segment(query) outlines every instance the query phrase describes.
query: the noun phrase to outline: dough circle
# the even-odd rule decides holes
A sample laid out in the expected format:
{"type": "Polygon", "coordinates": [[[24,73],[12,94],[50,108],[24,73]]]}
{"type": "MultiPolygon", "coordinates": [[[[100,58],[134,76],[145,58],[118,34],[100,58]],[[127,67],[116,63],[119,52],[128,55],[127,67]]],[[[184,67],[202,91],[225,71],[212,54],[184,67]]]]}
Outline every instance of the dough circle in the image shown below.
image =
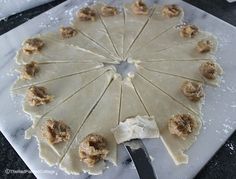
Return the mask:
{"type": "Polygon", "coordinates": [[[138,116],[154,116],[160,131],[161,138],[168,151],[176,164],[188,163],[188,156],[184,153],[195,141],[201,127],[201,109],[204,98],[194,103],[181,93],[181,86],[186,80],[202,84],[218,85],[222,70],[216,62],[214,55],[217,45],[216,38],[209,33],[200,31],[189,38],[181,37],[180,35],[183,13],[181,7],[179,13],[175,11],[170,17],[162,15],[162,5],[148,6],[148,10],[141,14],[133,14],[131,4],[123,4],[114,15],[102,16],[101,10],[102,4],[92,6],[98,16],[91,21],[82,21],[76,18],[71,25],[72,29],[70,34],[61,39],[60,31],[52,32],[35,36],[43,41],[45,45],[41,48],[39,53],[25,54],[21,48],[17,53],[16,61],[19,66],[17,70],[21,71],[24,65],[34,61],[40,68],[30,80],[18,78],[12,89],[13,93],[26,96],[27,90],[30,86],[42,86],[47,89],[48,94],[53,96],[52,101],[46,104],[38,106],[30,106],[26,98],[23,104],[23,110],[30,115],[33,122],[32,126],[26,131],[26,139],[35,136],[38,140],[40,157],[50,165],[57,165],[66,172],[72,174],[78,174],[85,172],[92,174],[101,174],[106,165],[105,161],[100,161],[93,167],[89,167],[79,159],[78,146],[85,136],[91,133],[101,134],[107,141],[109,152],[105,159],[117,165],[117,145],[113,136],[111,130],[126,119],[138,116]],[[48,119],[61,120],[70,127],[70,139],[54,145],[49,143],[42,135],[42,127],[48,119]],[[196,128],[184,139],[170,133],[168,129],[168,120],[176,114],[190,114],[196,121],[196,128]],[[117,72],[113,64],[117,64],[125,60],[136,65],[136,71],[133,75],[123,79],[117,72]],[[216,67],[217,78],[212,80],[202,77],[199,71],[199,65],[208,61],[215,63],[216,67]],[[200,40],[207,40],[212,43],[211,50],[206,53],[197,52],[196,45],[200,40]]]}

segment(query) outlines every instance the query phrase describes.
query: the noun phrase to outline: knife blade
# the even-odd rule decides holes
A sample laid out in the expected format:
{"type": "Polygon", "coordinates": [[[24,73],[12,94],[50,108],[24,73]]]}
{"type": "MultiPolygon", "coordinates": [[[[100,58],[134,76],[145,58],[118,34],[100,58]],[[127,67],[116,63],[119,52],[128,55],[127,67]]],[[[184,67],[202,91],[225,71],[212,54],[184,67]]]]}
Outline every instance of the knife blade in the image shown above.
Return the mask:
{"type": "Polygon", "coordinates": [[[143,140],[138,139],[134,139],[129,141],[123,143],[123,144],[128,152],[135,166],[138,173],[140,179],[158,179],[157,174],[156,176],[155,171],[151,163],[151,159],[147,151],[145,146],[142,141],[143,140]]]}

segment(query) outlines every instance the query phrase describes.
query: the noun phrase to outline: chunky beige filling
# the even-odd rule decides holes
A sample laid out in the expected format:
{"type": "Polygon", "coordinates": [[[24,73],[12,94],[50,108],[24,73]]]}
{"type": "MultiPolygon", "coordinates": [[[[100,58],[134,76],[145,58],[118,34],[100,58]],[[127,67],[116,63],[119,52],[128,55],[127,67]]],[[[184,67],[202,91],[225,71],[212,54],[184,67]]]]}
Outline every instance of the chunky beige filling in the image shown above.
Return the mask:
{"type": "Polygon", "coordinates": [[[170,17],[168,18],[179,16],[181,12],[181,10],[177,7],[179,6],[172,4],[174,5],[168,5],[164,6],[164,8],[162,10],[162,14],[165,16],[170,17]]]}
{"type": "Polygon", "coordinates": [[[180,32],[180,36],[186,38],[191,38],[195,37],[198,32],[198,27],[197,27],[194,25],[183,25],[185,26],[181,27],[180,32]]]}
{"type": "Polygon", "coordinates": [[[44,46],[44,42],[41,39],[37,38],[31,38],[33,39],[29,39],[25,41],[23,46],[23,50],[26,54],[31,55],[29,54],[39,53],[44,46]]]}
{"type": "Polygon", "coordinates": [[[194,129],[196,124],[195,125],[195,120],[191,115],[187,114],[178,114],[169,119],[168,127],[171,134],[176,135],[181,138],[186,139],[186,137],[190,134],[191,134],[194,129]]]}
{"type": "Polygon", "coordinates": [[[32,86],[28,88],[27,92],[27,96],[26,96],[28,103],[32,106],[38,106],[46,104],[50,102],[53,98],[53,97],[47,94],[46,89],[46,88],[39,86],[32,86]]]}
{"type": "Polygon", "coordinates": [[[42,131],[43,137],[51,144],[55,144],[60,143],[66,141],[68,141],[70,138],[70,127],[66,125],[63,121],[59,121],[53,120],[49,119],[51,120],[47,120],[45,125],[43,126],[42,131]]]}
{"type": "Polygon", "coordinates": [[[132,10],[134,14],[139,15],[147,15],[148,13],[148,8],[146,4],[141,0],[139,0],[135,1],[132,5],[132,10]]]}
{"type": "Polygon", "coordinates": [[[25,65],[24,66],[21,72],[21,79],[28,80],[32,79],[39,71],[40,69],[38,64],[36,64],[38,63],[33,61],[25,65]]]}
{"type": "Polygon", "coordinates": [[[78,18],[82,21],[95,21],[96,19],[96,11],[93,9],[89,7],[86,7],[82,9],[78,12],[78,18]]]}
{"type": "Polygon", "coordinates": [[[182,86],[181,88],[183,95],[187,97],[190,101],[196,102],[200,100],[203,96],[204,98],[204,93],[203,91],[202,84],[201,84],[194,82],[189,81],[185,81],[182,86]]]}
{"type": "Polygon", "coordinates": [[[80,159],[90,167],[92,167],[99,161],[104,159],[107,155],[109,151],[108,152],[106,141],[103,137],[97,134],[88,134],[90,135],[86,136],[80,144],[79,149],[79,153],[80,159]]]}

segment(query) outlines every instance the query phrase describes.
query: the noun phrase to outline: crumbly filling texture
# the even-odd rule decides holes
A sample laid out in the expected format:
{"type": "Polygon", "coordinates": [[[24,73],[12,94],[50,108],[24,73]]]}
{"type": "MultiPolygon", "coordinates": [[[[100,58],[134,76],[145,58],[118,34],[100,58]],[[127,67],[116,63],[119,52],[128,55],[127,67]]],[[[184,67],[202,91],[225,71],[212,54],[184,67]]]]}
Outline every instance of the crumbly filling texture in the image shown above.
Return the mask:
{"type": "Polygon", "coordinates": [[[168,125],[169,131],[170,133],[179,137],[183,139],[185,139],[189,136],[188,135],[192,133],[196,125],[195,122],[195,120],[191,115],[187,114],[176,114],[178,115],[174,115],[169,121],[168,125]]]}
{"type": "Polygon", "coordinates": [[[185,26],[181,27],[180,32],[181,37],[187,38],[191,38],[195,37],[199,30],[197,29],[199,28],[194,25],[183,25],[185,26]]]}
{"type": "Polygon", "coordinates": [[[105,138],[104,139],[101,135],[95,134],[89,134],[89,135],[85,137],[82,141],[79,146],[79,155],[81,160],[90,167],[92,167],[98,162],[105,159],[109,151],[107,148],[107,144],[105,138]]]}
{"type": "Polygon", "coordinates": [[[81,21],[95,21],[97,17],[97,15],[95,10],[89,7],[84,7],[86,8],[83,8],[79,11],[78,16],[81,21]]]}
{"type": "Polygon", "coordinates": [[[112,6],[106,5],[107,6],[103,6],[101,9],[101,12],[102,16],[108,17],[106,16],[112,16],[117,15],[118,11],[117,8],[112,6]]]}
{"type": "Polygon", "coordinates": [[[60,30],[61,37],[64,39],[70,38],[76,36],[78,32],[77,31],[77,30],[71,27],[61,27],[60,30]]]}
{"type": "Polygon", "coordinates": [[[148,8],[146,4],[141,0],[139,0],[135,1],[132,5],[132,10],[134,14],[139,15],[147,15],[148,13],[148,8]]]}
{"type": "Polygon", "coordinates": [[[206,53],[210,51],[211,51],[212,47],[212,43],[208,40],[202,40],[198,42],[197,45],[197,51],[200,53],[206,53]]]}
{"type": "Polygon", "coordinates": [[[186,96],[190,101],[197,102],[203,97],[204,97],[204,94],[202,84],[194,82],[189,81],[185,81],[182,86],[181,89],[182,92],[184,96],[186,96]]]}
{"type": "Polygon", "coordinates": [[[32,106],[38,106],[46,104],[50,102],[53,98],[53,97],[47,94],[47,91],[45,87],[39,86],[32,86],[28,88],[27,92],[27,96],[26,96],[28,103],[32,106]]]}
{"type": "Polygon", "coordinates": [[[43,137],[51,144],[56,144],[67,141],[70,139],[70,135],[71,131],[70,132],[70,127],[66,125],[63,121],[59,121],[50,119],[48,120],[47,120],[45,125],[43,126],[42,131],[43,137]]]}
{"type": "Polygon", "coordinates": [[[39,53],[44,46],[45,45],[43,41],[41,39],[37,38],[32,38],[30,39],[29,39],[24,42],[23,49],[24,53],[30,55],[30,54],[39,53]]]}
{"type": "Polygon", "coordinates": [[[24,66],[21,72],[21,79],[28,80],[32,79],[39,71],[40,70],[39,66],[37,62],[35,62],[33,61],[25,65],[24,66]]]}
{"type": "Polygon", "coordinates": [[[217,75],[218,76],[217,72],[217,68],[216,64],[210,61],[202,63],[199,69],[201,74],[207,79],[212,80],[216,79],[217,75]]]}
{"type": "Polygon", "coordinates": [[[178,7],[177,5],[173,4],[172,5],[168,5],[164,6],[164,8],[162,10],[162,14],[165,16],[170,18],[179,16],[181,12],[181,11],[178,7]]]}

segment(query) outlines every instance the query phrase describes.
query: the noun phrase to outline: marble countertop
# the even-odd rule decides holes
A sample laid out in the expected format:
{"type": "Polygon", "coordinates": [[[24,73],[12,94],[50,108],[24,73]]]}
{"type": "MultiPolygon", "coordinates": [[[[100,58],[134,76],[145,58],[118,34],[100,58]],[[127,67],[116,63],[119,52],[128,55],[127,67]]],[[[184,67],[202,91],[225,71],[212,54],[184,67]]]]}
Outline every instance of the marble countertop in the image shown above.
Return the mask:
{"type": "Polygon", "coordinates": [[[16,1],[8,0],[0,0],[0,5],[1,3],[0,10],[0,19],[7,17],[14,14],[25,10],[28,9],[35,7],[48,2],[53,1],[51,0],[14,0],[16,1]]]}
{"type": "MultiPolygon", "coordinates": [[[[10,127],[12,131],[5,132],[7,131],[1,128],[1,129],[17,151],[22,157],[33,171],[37,177],[42,176],[40,177],[47,176],[36,171],[39,170],[44,170],[50,173],[50,172],[57,173],[57,176],[65,177],[64,173],[59,171],[55,168],[49,168],[37,158],[38,154],[37,147],[36,143],[34,139],[30,140],[24,140],[23,137],[24,131],[29,125],[29,121],[27,121],[25,116],[20,110],[19,112],[18,120],[20,121],[18,125],[14,127],[10,127]],[[38,164],[31,165],[30,162],[38,164]],[[26,153],[28,156],[27,158],[26,153]]],[[[116,168],[117,169],[112,169],[113,173],[112,176],[110,171],[106,171],[102,178],[117,178],[114,176],[119,176],[119,178],[137,178],[137,175],[133,167],[129,158],[126,153],[122,150],[120,150],[122,156],[120,160],[121,160],[121,166],[116,168]]],[[[221,171],[222,167],[218,161],[220,157],[218,156],[224,156],[223,158],[224,160],[228,156],[231,161],[235,161],[235,136],[230,141],[224,145],[226,150],[223,151],[223,155],[221,151],[216,158],[212,160],[212,166],[210,163],[209,167],[213,166],[221,171]],[[226,155],[224,152],[228,152],[226,155]]],[[[214,18],[201,11],[191,8],[187,11],[194,10],[190,12],[194,15],[194,19],[191,15],[187,20],[201,25],[201,27],[214,31],[212,27],[205,27],[206,24],[201,24],[201,18],[205,18],[205,22],[212,23],[212,21],[215,23],[218,21],[214,18]]],[[[215,129],[214,134],[218,137],[222,135],[221,140],[217,141],[217,146],[221,145],[227,137],[234,131],[235,127],[235,123],[231,123],[231,129],[224,129],[228,131],[226,131],[215,129]]],[[[5,57],[11,60],[14,55],[14,51],[17,45],[12,42],[13,38],[9,34],[13,35],[15,33],[11,32],[6,36],[0,40],[10,40],[9,45],[13,45],[12,46],[11,52],[7,53],[5,57]]],[[[210,155],[208,155],[208,158],[205,158],[204,161],[200,161],[201,165],[197,167],[191,164],[192,169],[188,169],[192,171],[187,178],[192,177],[198,172],[203,165],[209,159],[210,155]]],[[[163,150],[159,143],[154,143],[157,148],[151,148],[152,142],[147,140],[145,143],[150,150],[151,155],[155,153],[155,150],[158,150],[159,152],[163,152],[163,150]]],[[[211,177],[216,176],[220,177],[219,172],[207,172],[207,168],[197,176],[202,177],[206,176],[211,177]]],[[[160,166],[159,161],[164,158],[160,156],[156,156],[159,160],[155,160],[154,164],[157,166],[160,166]]],[[[1,70],[6,70],[9,64],[6,63],[2,64],[1,62],[1,70]]],[[[232,164],[230,169],[228,171],[229,176],[235,177],[232,172],[233,171],[232,164]]],[[[21,27],[15,32],[19,32],[22,36],[27,36],[27,34],[22,34],[23,27],[21,27]]],[[[6,158],[13,162],[14,160],[10,152],[9,156],[6,158]]],[[[5,95],[6,91],[4,93],[4,88],[0,87],[0,94],[5,95]]],[[[211,151],[211,155],[218,149],[216,148],[211,151]]],[[[29,29],[30,22],[24,27],[29,29]]],[[[45,30],[49,27],[45,26],[42,26],[43,30],[45,30]]],[[[83,175],[82,178],[87,178],[89,175],[83,175]]],[[[61,9],[56,9],[60,12],[63,12],[63,8],[61,9]]],[[[210,127],[208,126],[210,121],[206,121],[206,126],[210,127]]],[[[5,167],[9,167],[9,169],[17,169],[15,168],[10,168],[8,164],[5,167]]],[[[14,79],[14,77],[9,77],[10,81],[14,79]]],[[[161,177],[166,176],[162,172],[161,177]]],[[[45,15],[40,18],[47,18],[45,15]]],[[[214,26],[216,27],[220,27],[219,24],[214,26]]],[[[164,168],[159,167],[158,171],[164,168]]],[[[4,176],[13,176],[11,175],[6,175],[6,172],[4,176]]],[[[35,19],[32,21],[37,24],[35,19]]],[[[227,90],[225,87],[221,90],[227,90]]],[[[1,147],[5,148],[6,144],[1,147]]],[[[2,172],[4,169],[3,165],[3,169],[1,166],[2,172]]],[[[231,86],[223,86],[226,87],[233,87],[231,86]]],[[[227,26],[229,25],[221,23],[227,26]]],[[[62,7],[67,8],[64,6],[60,6],[62,7]]],[[[5,125],[3,124],[1,127],[5,125]]],[[[1,151],[4,152],[4,150],[1,151]]]]}

